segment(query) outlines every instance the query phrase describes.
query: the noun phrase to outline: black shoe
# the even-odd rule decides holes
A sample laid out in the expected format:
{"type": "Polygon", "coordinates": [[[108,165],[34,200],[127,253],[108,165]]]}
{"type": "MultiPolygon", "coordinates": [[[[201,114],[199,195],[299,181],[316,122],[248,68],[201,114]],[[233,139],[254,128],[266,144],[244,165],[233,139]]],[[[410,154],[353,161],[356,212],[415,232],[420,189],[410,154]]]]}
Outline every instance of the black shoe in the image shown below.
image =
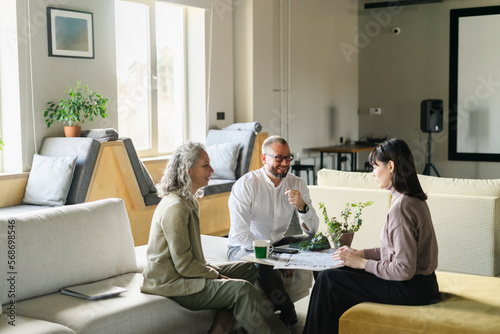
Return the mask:
{"type": "Polygon", "coordinates": [[[296,324],[298,321],[297,315],[294,309],[293,311],[284,312],[282,311],[279,316],[280,320],[289,328],[296,324]]]}

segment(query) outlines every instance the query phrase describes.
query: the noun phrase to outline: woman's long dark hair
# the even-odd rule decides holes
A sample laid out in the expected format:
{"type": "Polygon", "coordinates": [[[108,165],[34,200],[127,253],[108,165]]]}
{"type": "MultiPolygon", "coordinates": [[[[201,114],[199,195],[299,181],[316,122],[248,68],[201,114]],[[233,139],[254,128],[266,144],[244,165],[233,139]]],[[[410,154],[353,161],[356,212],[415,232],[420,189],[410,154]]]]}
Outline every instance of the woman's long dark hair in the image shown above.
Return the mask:
{"type": "Polygon", "coordinates": [[[369,163],[374,166],[377,165],[377,161],[385,165],[390,161],[394,161],[394,171],[391,176],[393,186],[397,192],[426,201],[427,197],[422,188],[418,179],[413,157],[409,148],[405,141],[398,139],[389,139],[379,145],[369,154],[369,163]]]}

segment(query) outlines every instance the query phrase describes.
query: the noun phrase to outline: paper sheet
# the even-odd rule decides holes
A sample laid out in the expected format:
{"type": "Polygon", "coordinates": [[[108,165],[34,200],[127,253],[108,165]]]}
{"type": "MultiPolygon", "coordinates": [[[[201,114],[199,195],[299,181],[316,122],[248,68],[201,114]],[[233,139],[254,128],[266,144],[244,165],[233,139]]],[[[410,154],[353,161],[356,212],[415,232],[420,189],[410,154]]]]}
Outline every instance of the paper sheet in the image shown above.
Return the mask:
{"type": "Polygon", "coordinates": [[[332,258],[332,252],[324,252],[302,251],[294,254],[274,253],[269,258],[263,259],[256,259],[252,253],[242,258],[244,260],[269,265],[273,265],[275,269],[300,269],[318,271],[329,269],[342,267],[342,261],[334,261],[332,258]]]}

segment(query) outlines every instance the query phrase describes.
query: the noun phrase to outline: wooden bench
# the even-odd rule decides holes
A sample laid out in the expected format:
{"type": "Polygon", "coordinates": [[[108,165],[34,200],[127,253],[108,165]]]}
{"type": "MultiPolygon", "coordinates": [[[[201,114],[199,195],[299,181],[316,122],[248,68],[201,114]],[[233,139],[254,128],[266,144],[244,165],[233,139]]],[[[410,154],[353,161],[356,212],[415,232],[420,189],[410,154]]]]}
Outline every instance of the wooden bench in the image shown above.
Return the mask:
{"type": "MultiPolygon", "coordinates": [[[[146,205],[135,176],[133,168],[123,142],[117,141],[101,143],[96,163],[87,195],[86,201],[92,201],[105,198],[116,197],[123,199],[128,213],[135,245],[136,246],[148,244],[149,233],[152,217],[158,204],[146,205]]],[[[230,192],[224,192],[202,197],[199,201],[200,205],[200,228],[202,234],[224,236],[228,234],[230,224],[229,211],[227,203],[230,192]]],[[[260,155],[262,142],[267,138],[268,133],[258,133],[256,137],[249,170],[261,168],[260,155]]],[[[159,182],[162,172],[168,160],[153,160],[144,162],[146,167],[155,183],[159,182]]]]}

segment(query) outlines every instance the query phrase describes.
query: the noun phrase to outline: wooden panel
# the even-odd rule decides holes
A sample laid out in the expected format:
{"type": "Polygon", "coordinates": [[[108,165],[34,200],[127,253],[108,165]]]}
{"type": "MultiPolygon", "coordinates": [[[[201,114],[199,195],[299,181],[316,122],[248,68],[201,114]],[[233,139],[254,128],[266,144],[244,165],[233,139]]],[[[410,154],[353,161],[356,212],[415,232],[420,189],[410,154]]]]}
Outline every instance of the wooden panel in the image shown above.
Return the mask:
{"type": "Polygon", "coordinates": [[[200,211],[200,229],[202,234],[221,236],[227,236],[229,232],[230,222],[228,203],[230,192],[215,194],[203,197],[199,199],[200,211]]]}
{"type": "Polygon", "coordinates": [[[28,171],[24,173],[14,174],[4,174],[0,175],[0,207],[4,207],[16,205],[20,204],[24,196],[29,175],[28,171]]]}
{"type": "Polygon", "coordinates": [[[143,162],[148,171],[152,178],[155,184],[159,182],[162,176],[164,170],[168,161],[168,159],[152,159],[150,160],[143,160],[143,162]]]}
{"type": "Polygon", "coordinates": [[[99,152],[87,195],[86,201],[93,201],[108,198],[120,198],[124,200],[126,209],[129,217],[134,242],[136,246],[147,244],[148,240],[151,221],[156,205],[146,207],[137,182],[134,172],[124,145],[121,141],[101,143],[99,152]]]}
{"type": "Polygon", "coordinates": [[[265,140],[269,136],[268,132],[259,132],[261,133],[257,133],[252,154],[251,163],[250,161],[249,171],[256,170],[262,167],[263,165],[261,158],[262,150],[262,145],[265,140]]]}

